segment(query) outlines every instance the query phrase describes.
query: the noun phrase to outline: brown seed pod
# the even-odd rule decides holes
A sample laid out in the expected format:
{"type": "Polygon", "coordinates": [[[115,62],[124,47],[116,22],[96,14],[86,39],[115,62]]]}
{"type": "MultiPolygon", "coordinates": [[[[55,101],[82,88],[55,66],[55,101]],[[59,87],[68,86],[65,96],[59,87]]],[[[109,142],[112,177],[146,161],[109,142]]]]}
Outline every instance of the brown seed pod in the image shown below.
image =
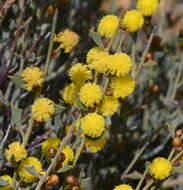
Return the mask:
{"type": "Polygon", "coordinates": [[[155,94],[159,91],[159,86],[156,84],[155,84],[151,86],[149,90],[150,94],[154,95],[155,94]]]}
{"type": "Polygon", "coordinates": [[[59,177],[55,174],[53,174],[49,176],[49,180],[48,181],[49,185],[54,186],[57,184],[58,184],[59,180],[59,177]]]}
{"type": "Polygon", "coordinates": [[[58,160],[59,162],[63,162],[65,159],[65,154],[64,153],[60,153],[59,159],[58,160]]]}
{"type": "Polygon", "coordinates": [[[78,186],[74,186],[73,185],[72,190],[79,190],[79,187],[78,186]]]}
{"type": "Polygon", "coordinates": [[[182,129],[177,129],[175,133],[176,136],[181,137],[182,135],[182,129]]]}
{"type": "Polygon", "coordinates": [[[146,60],[152,60],[152,53],[150,52],[149,51],[146,55],[146,60]]]}
{"type": "Polygon", "coordinates": [[[48,9],[47,10],[48,15],[53,15],[54,11],[54,9],[52,5],[49,5],[48,9]]]}
{"type": "Polygon", "coordinates": [[[77,186],[78,184],[78,180],[75,176],[71,175],[68,175],[66,179],[67,184],[71,185],[75,186],[73,185],[77,186]]]}
{"type": "Polygon", "coordinates": [[[173,138],[173,142],[172,142],[174,147],[182,147],[182,141],[180,137],[176,136],[173,138]]]}
{"type": "Polygon", "coordinates": [[[48,157],[50,158],[54,158],[56,154],[57,150],[53,148],[50,148],[48,151],[48,157]]]}

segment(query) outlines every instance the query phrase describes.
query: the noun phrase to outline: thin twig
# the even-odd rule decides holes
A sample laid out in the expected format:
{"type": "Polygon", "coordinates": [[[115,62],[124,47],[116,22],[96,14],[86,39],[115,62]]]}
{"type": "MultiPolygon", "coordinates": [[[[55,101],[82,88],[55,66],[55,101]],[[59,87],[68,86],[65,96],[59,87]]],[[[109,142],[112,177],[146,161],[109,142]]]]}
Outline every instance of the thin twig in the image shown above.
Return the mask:
{"type": "Polygon", "coordinates": [[[122,175],[121,180],[123,180],[128,173],[132,168],[141,155],[144,151],[148,145],[150,143],[147,142],[136,154],[135,156],[128,167],[127,168],[122,175]]]}
{"type": "Polygon", "coordinates": [[[36,187],[35,190],[40,190],[46,178],[50,173],[57,162],[58,158],[59,160],[60,153],[61,151],[64,147],[69,141],[71,137],[75,127],[75,125],[78,119],[79,120],[81,115],[80,112],[78,118],[74,120],[72,125],[67,134],[60,144],[60,145],[56,154],[55,158],[53,159],[46,172],[45,175],[43,175],[39,181],[39,182],[36,187]]]}

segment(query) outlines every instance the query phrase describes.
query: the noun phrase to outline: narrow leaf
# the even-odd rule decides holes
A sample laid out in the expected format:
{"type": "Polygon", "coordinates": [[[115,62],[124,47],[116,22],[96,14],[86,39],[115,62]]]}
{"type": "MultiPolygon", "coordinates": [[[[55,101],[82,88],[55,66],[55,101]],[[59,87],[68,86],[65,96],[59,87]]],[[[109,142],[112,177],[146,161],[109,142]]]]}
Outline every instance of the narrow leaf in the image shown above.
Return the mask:
{"type": "Polygon", "coordinates": [[[183,174],[183,165],[182,165],[178,167],[173,167],[173,171],[180,174],[183,174]]]}
{"type": "Polygon", "coordinates": [[[21,121],[22,109],[20,109],[16,107],[12,104],[11,105],[11,110],[13,122],[16,126],[16,127],[22,136],[23,139],[24,135],[21,125],[21,121]]]}
{"type": "Polygon", "coordinates": [[[55,115],[62,113],[64,109],[65,109],[67,108],[60,105],[55,104],[57,105],[55,105],[56,110],[55,111],[55,115]]]}
{"type": "Polygon", "coordinates": [[[9,102],[8,101],[3,95],[2,91],[0,89],[0,102],[5,105],[8,106],[9,106],[9,102]]]}
{"type": "Polygon", "coordinates": [[[135,171],[127,175],[125,175],[125,179],[126,178],[137,180],[141,179],[142,175],[143,174],[138,173],[140,172],[135,171]]]}
{"type": "Polygon", "coordinates": [[[175,127],[174,126],[169,124],[170,123],[166,123],[168,127],[170,135],[172,136],[170,137],[174,137],[175,135],[175,127]]]}
{"type": "Polygon", "coordinates": [[[57,171],[57,173],[64,173],[71,169],[73,167],[69,165],[66,165],[64,166],[57,171]]]}
{"type": "Polygon", "coordinates": [[[86,111],[87,110],[81,102],[79,96],[79,94],[76,94],[76,101],[78,106],[79,106],[81,110],[86,111]]]}
{"type": "Polygon", "coordinates": [[[24,166],[25,169],[31,174],[37,178],[40,178],[41,177],[39,173],[37,173],[37,172],[34,167],[35,166],[24,166]]]}
{"type": "Polygon", "coordinates": [[[89,33],[90,36],[93,40],[100,48],[104,49],[103,43],[102,42],[101,37],[98,33],[93,31],[94,30],[90,30],[89,33]]]}
{"type": "Polygon", "coordinates": [[[21,88],[24,88],[24,82],[20,76],[8,76],[12,81],[15,85],[21,88]]]}

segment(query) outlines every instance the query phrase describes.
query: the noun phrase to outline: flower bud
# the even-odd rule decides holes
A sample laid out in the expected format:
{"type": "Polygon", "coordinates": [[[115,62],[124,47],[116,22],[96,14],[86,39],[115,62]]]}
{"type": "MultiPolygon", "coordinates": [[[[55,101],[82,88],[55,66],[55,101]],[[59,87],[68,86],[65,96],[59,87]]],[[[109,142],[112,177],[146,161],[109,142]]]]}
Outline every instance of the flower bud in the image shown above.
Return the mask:
{"type": "Polygon", "coordinates": [[[59,180],[59,178],[56,174],[52,174],[49,178],[49,185],[54,186],[57,184],[58,184],[59,180]]]}
{"type": "Polygon", "coordinates": [[[78,180],[75,176],[71,175],[67,176],[66,180],[67,184],[73,185],[77,186],[78,184],[78,180]]]}
{"type": "Polygon", "coordinates": [[[57,151],[55,150],[57,149],[51,148],[48,150],[48,157],[50,158],[54,158],[56,154],[57,151]]]}
{"type": "Polygon", "coordinates": [[[177,131],[176,129],[175,135],[179,137],[181,137],[182,133],[182,129],[178,129],[177,131]]]}
{"type": "Polygon", "coordinates": [[[176,136],[173,138],[173,146],[176,147],[181,147],[182,145],[182,141],[180,137],[176,136]]]}

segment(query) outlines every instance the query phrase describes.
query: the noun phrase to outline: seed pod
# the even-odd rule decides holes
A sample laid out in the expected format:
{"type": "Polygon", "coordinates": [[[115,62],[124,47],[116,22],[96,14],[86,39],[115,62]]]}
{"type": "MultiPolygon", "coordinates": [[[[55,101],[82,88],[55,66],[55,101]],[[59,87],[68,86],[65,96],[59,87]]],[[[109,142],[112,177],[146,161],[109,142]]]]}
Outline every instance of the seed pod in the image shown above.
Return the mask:
{"type": "Polygon", "coordinates": [[[52,5],[49,5],[48,9],[47,10],[48,15],[53,15],[54,11],[54,9],[52,5]]]}
{"type": "Polygon", "coordinates": [[[182,133],[182,129],[178,129],[178,131],[177,129],[175,135],[179,137],[181,137],[182,133]]]}
{"type": "Polygon", "coordinates": [[[67,184],[72,185],[73,185],[77,186],[78,184],[78,180],[75,176],[71,175],[70,175],[68,176],[67,176],[66,180],[67,184]]]}
{"type": "Polygon", "coordinates": [[[152,60],[152,53],[150,52],[149,51],[146,55],[146,60],[152,60]]]}
{"type": "Polygon", "coordinates": [[[65,154],[64,153],[60,153],[59,159],[58,160],[59,162],[63,162],[65,159],[65,154]]]}
{"type": "Polygon", "coordinates": [[[79,187],[78,186],[74,186],[73,185],[72,190],[79,190],[79,187]]]}
{"type": "Polygon", "coordinates": [[[48,157],[50,158],[54,158],[56,154],[57,151],[55,150],[57,149],[51,148],[48,150],[48,157]]]}
{"type": "Polygon", "coordinates": [[[58,184],[59,180],[59,178],[56,174],[52,174],[49,178],[48,182],[49,180],[48,184],[49,182],[49,185],[54,186],[57,184],[58,184]]]}
{"type": "Polygon", "coordinates": [[[88,108],[91,113],[95,112],[96,108],[97,107],[92,107],[94,108],[90,107],[88,108]]]}
{"type": "Polygon", "coordinates": [[[156,84],[155,84],[151,86],[149,90],[150,94],[154,95],[155,94],[159,91],[159,86],[156,84]]]}
{"type": "Polygon", "coordinates": [[[173,138],[173,146],[176,147],[181,147],[182,145],[182,141],[180,137],[176,136],[173,138]]]}

